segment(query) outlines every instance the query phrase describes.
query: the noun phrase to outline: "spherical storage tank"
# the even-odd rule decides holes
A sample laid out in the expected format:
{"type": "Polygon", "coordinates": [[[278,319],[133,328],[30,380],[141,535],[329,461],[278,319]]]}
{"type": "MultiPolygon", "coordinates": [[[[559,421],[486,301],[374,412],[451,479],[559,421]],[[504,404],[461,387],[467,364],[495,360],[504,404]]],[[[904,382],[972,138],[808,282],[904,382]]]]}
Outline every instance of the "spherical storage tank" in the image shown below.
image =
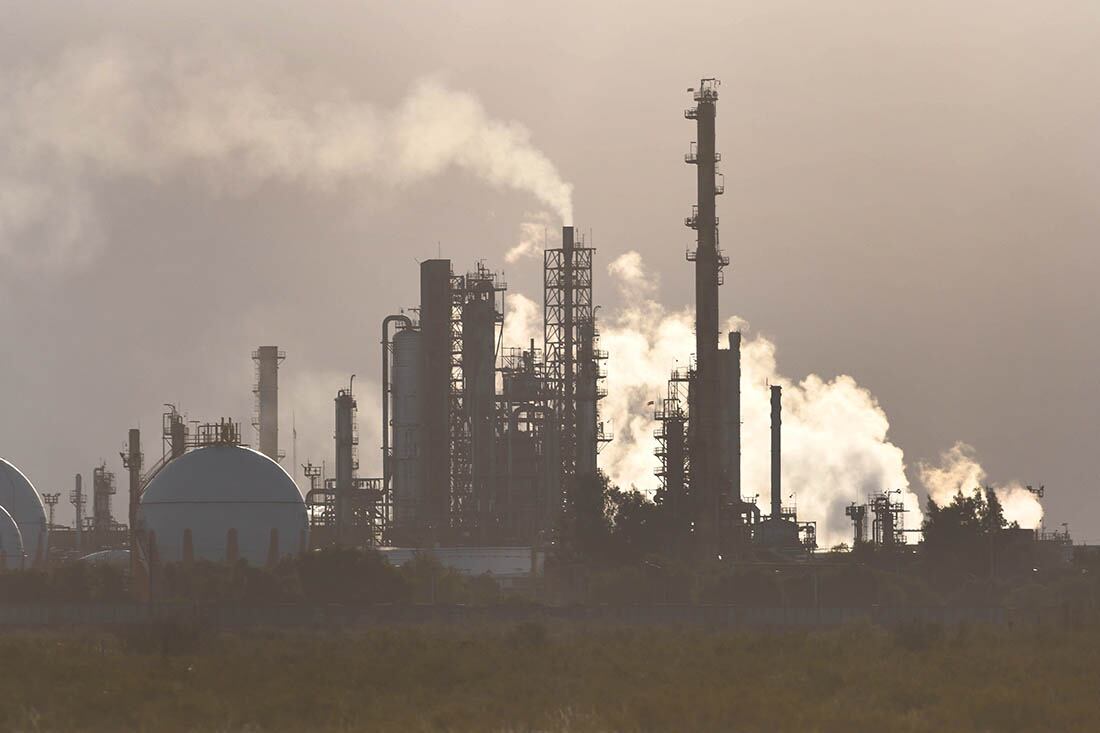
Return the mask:
{"type": "Polygon", "coordinates": [[[140,503],[139,517],[145,529],[154,535],[157,555],[161,562],[175,562],[185,559],[185,547],[190,544],[192,558],[221,562],[233,559],[232,536],[236,541],[235,555],[255,566],[262,566],[274,558],[296,554],[306,547],[308,526],[305,503],[293,480],[281,466],[264,455],[248,448],[231,445],[216,445],[195,450],[169,462],[145,489],[140,503]]]}
{"type": "Polygon", "coordinates": [[[0,506],[0,570],[9,569],[22,569],[24,565],[24,554],[21,536],[18,526],[12,517],[4,508],[0,506]]]}
{"type": "Polygon", "coordinates": [[[45,508],[40,496],[32,484],[18,468],[0,457],[0,507],[4,508],[18,526],[22,540],[23,552],[26,557],[27,565],[37,564],[42,561],[47,550],[47,525],[45,508]]]}

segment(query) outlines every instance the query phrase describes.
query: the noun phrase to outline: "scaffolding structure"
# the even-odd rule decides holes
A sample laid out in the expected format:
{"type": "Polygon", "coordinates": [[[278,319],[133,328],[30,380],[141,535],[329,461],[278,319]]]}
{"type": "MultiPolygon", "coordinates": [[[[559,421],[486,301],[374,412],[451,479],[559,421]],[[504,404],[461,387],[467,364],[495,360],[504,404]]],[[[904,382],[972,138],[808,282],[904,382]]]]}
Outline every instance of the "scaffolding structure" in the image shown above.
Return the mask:
{"type": "Polygon", "coordinates": [[[501,541],[518,544],[529,542],[538,530],[539,507],[544,505],[544,480],[546,471],[545,438],[548,425],[546,405],[547,398],[543,355],[532,340],[528,348],[510,347],[503,350],[500,368],[502,390],[498,398],[498,424],[502,432],[504,451],[498,458],[499,467],[498,474],[505,478],[499,492],[496,514],[501,541]]]}
{"type": "Polygon", "coordinates": [[[596,337],[592,290],[592,265],[594,249],[585,245],[583,237],[576,237],[573,226],[565,226],[563,231],[561,248],[547,248],[544,254],[544,342],[547,419],[551,421],[544,434],[548,442],[544,513],[540,524],[547,530],[553,528],[562,510],[566,492],[576,477],[580,452],[578,444],[578,386],[580,355],[589,354],[597,363],[597,374],[602,373],[597,361],[604,356],[591,343],[596,337]]]}
{"type": "Polygon", "coordinates": [[[687,408],[691,378],[690,369],[673,370],[669,378],[665,397],[656,402],[653,418],[660,424],[655,433],[658,443],[656,454],[660,464],[655,472],[660,481],[657,497],[668,509],[673,527],[685,534],[690,526],[689,489],[691,470],[688,436],[689,413],[687,408]]]}
{"type": "MultiPolygon", "coordinates": [[[[451,275],[449,423],[448,427],[450,454],[450,523],[453,533],[461,539],[470,540],[483,533],[490,518],[493,487],[488,467],[493,465],[492,450],[495,439],[494,419],[496,362],[503,325],[505,281],[479,261],[474,270],[464,275],[451,275]],[[464,332],[476,325],[488,330],[488,348],[492,350],[491,364],[472,364],[471,344],[475,339],[475,335],[464,332]],[[468,384],[478,366],[489,370],[489,384],[468,384]],[[475,484],[475,463],[479,468],[475,484]]],[[[482,358],[491,359],[487,353],[482,358]]]]}

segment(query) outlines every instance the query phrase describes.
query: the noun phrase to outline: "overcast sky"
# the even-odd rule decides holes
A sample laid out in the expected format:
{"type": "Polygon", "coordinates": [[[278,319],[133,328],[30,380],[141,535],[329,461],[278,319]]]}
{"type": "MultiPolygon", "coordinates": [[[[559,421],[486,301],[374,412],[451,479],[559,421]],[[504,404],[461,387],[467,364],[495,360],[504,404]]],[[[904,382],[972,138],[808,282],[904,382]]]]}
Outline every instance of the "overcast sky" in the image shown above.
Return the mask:
{"type": "MultiPolygon", "coordinates": [[[[739,315],[776,343],[783,374],[851,375],[878,398],[908,464],[931,460],[960,440],[972,444],[992,480],[1047,484],[1047,525],[1068,521],[1077,539],[1100,541],[1100,343],[1100,253],[1100,6],[1092,0],[898,3],[875,0],[681,3],[349,2],[104,2],[80,10],[75,3],[5,3],[0,30],[0,88],[51,119],[51,141],[91,139],[76,162],[29,145],[0,111],[0,166],[0,289],[0,454],[22,468],[41,491],[66,491],[102,457],[117,470],[128,427],[143,427],[147,457],[158,457],[161,404],[176,402],[194,419],[251,418],[252,349],[274,343],[285,349],[283,406],[299,421],[299,461],[330,459],[332,397],[351,373],[359,374],[363,469],[377,467],[378,330],[382,316],[417,302],[417,261],[441,253],[463,270],[482,258],[505,271],[511,288],[540,301],[540,271],[534,258],[503,267],[525,221],[548,208],[536,196],[459,166],[405,180],[373,176],[226,175],[240,161],[160,163],[158,140],[141,141],[152,160],[114,164],[96,129],[113,111],[69,107],[58,74],[118,53],[128,60],[226,71],[314,111],[345,103],[394,110],[425,80],[474,96],[491,119],[519,123],[574,190],[575,219],[598,247],[596,298],[609,309],[618,305],[603,270],[619,254],[636,249],[659,278],[658,298],[673,309],[693,302],[691,270],[684,258],[695,177],[682,160],[695,131],[682,114],[701,75],[722,79],[717,131],[727,190],[719,202],[722,244],[732,261],[722,292],[722,316],[739,315]],[[49,221],[20,226],[28,177],[51,192],[49,221]]],[[[281,442],[291,452],[289,424],[281,442]]]]}

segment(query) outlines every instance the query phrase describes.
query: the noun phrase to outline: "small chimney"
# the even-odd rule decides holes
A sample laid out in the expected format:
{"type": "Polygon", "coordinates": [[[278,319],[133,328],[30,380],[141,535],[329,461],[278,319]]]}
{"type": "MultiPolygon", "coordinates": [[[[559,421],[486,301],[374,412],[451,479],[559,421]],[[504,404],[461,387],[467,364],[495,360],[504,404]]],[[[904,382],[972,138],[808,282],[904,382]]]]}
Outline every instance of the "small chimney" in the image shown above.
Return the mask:
{"type": "Polygon", "coordinates": [[[781,473],[781,387],[774,384],[771,388],[771,517],[773,521],[778,520],[782,514],[781,473]]]}

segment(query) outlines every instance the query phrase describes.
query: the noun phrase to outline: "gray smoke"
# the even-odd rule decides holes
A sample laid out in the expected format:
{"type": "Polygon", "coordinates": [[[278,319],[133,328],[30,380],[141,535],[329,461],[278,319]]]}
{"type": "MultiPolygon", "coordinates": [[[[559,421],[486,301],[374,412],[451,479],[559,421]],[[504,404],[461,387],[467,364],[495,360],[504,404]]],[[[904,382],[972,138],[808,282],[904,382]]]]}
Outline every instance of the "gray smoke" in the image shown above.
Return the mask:
{"type": "Polygon", "coordinates": [[[350,90],[333,88],[323,80],[302,77],[248,55],[228,53],[224,47],[163,52],[106,42],[70,51],[48,63],[0,73],[0,255],[11,263],[44,266],[85,261],[103,244],[90,192],[92,180],[125,177],[157,182],[193,169],[220,195],[243,195],[270,181],[328,191],[365,179],[400,188],[452,169],[460,169],[487,184],[528,193],[567,224],[572,222],[571,185],[563,180],[552,162],[531,143],[529,130],[517,122],[492,119],[475,96],[427,78],[414,84],[408,96],[392,109],[383,109],[350,90]]]}

